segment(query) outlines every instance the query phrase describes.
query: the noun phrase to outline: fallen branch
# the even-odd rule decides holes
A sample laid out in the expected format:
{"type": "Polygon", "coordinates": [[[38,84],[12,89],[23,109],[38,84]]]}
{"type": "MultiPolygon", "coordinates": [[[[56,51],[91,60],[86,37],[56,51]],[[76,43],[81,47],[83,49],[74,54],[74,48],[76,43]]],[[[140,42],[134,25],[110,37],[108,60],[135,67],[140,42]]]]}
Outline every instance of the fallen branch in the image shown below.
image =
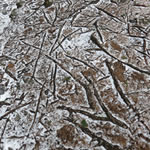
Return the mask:
{"type": "Polygon", "coordinates": [[[92,138],[92,140],[97,141],[98,142],[97,146],[102,146],[106,149],[109,150],[124,150],[117,145],[114,145],[108,142],[101,137],[99,137],[89,129],[84,127],[81,125],[77,123],[72,119],[68,119],[70,118],[66,119],[68,121],[72,123],[76,126],[80,128],[82,131],[83,132],[92,138]]]}
{"type": "Polygon", "coordinates": [[[3,137],[5,130],[7,126],[8,121],[9,123],[9,118],[7,118],[3,129],[1,135],[0,142],[0,144],[3,137]]]}
{"type": "Polygon", "coordinates": [[[91,37],[91,41],[98,46],[101,50],[102,51],[109,56],[115,59],[116,60],[117,60],[123,64],[124,64],[137,71],[145,74],[150,75],[150,72],[148,71],[142,70],[137,67],[133,65],[122,61],[117,58],[109,53],[105,48],[103,48],[95,36],[92,34],[91,37]]]}
{"type": "Polygon", "coordinates": [[[35,78],[35,75],[38,62],[41,56],[42,50],[44,43],[46,35],[46,32],[43,37],[43,38],[40,48],[38,56],[35,62],[35,63],[33,71],[32,78],[35,78]]]}
{"type": "MultiPolygon", "coordinates": [[[[52,79],[53,83],[53,91],[52,93],[54,96],[55,99],[56,88],[56,84],[55,79],[56,81],[57,68],[57,64],[55,64],[55,67],[53,77],[53,81],[52,79]]],[[[56,54],[56,59],[57,57],[57,52],[56,54]]]]}
{"type": "Polygon", "coordinates": [[[127,106],[132,107],[131,103],[125,95],[122,90],[117,79],[116,78],[113,72],[113,71],[110,66],[110,64],[106,59],[106,65],[113,79],[115,87],[121,97],[127,106]]]}
{"type": "Polygon", "coordinates": [[[0,119],[1,120],[10,114],[21,108],[26,106],[32,103],[33,103],[33,101],[29,101],[31,102],[26,103],[16,107],[16,108],[13,109],[1,116],[0,119]]]}
{"type": "Polygon", "coordinates": [[[57,37],[54,43],[53,44],[53,45],[50,50],[49,55],[51,55],[54,50],[54,46],[55,47],[57,42],[58,42],[59,39],[63,28],[66,23],[65,21],[64,23],[59,30],[58,33],[57,37]]]}
{"type": "Polygon", "coordinates": [[[95,6],[97,9],[103,12],[109,16],[114,20],[116,19],[120,21],[121,22],[123,21],[117,17],[113,15],[109,12],[101,8],[95,6]]]}
{"type": "Polygon", "coordinates": [[[77,61],[78,61],[82,63],[88,67],[96,71],[96,72],[99,71],[105,76],[105,74],[99,69],[90,65],[84,61],[79,59],[78,58],[67,55],[65,55],[65,56],[77,61]]]}
{"type": "Polygon", "coordinates": [[[62,64],[61,64],[50,56],[46,55],[45,55],[47,58],[51,60],[56,64],[63,70],[67,73],[77,82],[84,88],[87,96],[88,103],[91,109],[95,109],[95,103],[93,102],[93,98],[91,97],[92,93],[92,92],[88,86],[89,85],[84,84],[81,80],[79,80],[70,72],[64,68],[62,64]]]}
{"type": "Polygon", "coordinates": [[[63,106],[59,106],[56,108],[69,111],[70,115],[72,113],[79,113],[89,117],[90,118],[94,120],[105,121],[110,121],[107,117],[103,117],[97,116],[86,111],[78,109],[73,109],[69,107],[63,106]]]}
{"type": "Polygon", "coordinates": [[[109,111],[105,105],[102,101],[95,86],[93,83],[94,94],[101,107],[105,113],[107,117],[108,117],[111,122],[123,128],[126,128],[127,130],[128,126],[126,123],[125,123],[114,117],[110,111],[109,113],[109,111]]]}
{"type": "Polygon", "coordinates": [[[44,87],[44,86],[46,82],[46,80],[43,84],[41,89],[40,92],[37,104],[34,117],[30,130],[31,130],[35,122],[38,111],[41,99],[44,87]]]}

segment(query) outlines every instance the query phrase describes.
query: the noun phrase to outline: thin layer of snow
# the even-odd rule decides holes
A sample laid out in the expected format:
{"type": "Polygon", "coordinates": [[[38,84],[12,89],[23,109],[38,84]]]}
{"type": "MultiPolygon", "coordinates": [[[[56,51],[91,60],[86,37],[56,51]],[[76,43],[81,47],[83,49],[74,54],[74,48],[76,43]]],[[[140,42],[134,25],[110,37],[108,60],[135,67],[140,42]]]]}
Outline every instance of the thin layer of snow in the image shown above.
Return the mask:
{"type": "MultiPolygon", "coordinates": [[[[75,34],[75,36],[71,37],[70,37],[63,42],[62,45],[65,50],[70,52],[74,50],[78,49],[77,51],[82,54],[84,49],[87,48],[89,48],[91,46],[91,42],[89,45],[89,39],[92,32],[86,32],[88,33],[80,34],[75,34]]],[[[55,131],[58,131],[56,130],[60,129],[61,125],[63,126],[64,124],[58,124],[62,121],[59,121],[64,118],[66,116],[68,116],[68,113],[61,110],[57,110],[57,112],[54,112],[52,109],[54,108],[48,108],[51,109],[47,111],[45,107],[45,110],[41,113],[44,113],[46,119],[46,116],[51,122],[50,126],[49,128],[55,132],[50,132],[51,136],[50,135],[49,140],[55,140],[56,136],[55,131]],[[50,138],[53,137],[53,139],[50,138]]],[[[22,144],[22,139],[20,140],[16,139],[9,140],[4,137],[2,140],[4,146],[3,150],[7,150],[12,147],[14,148],[12,149],[18,149],[22,144]]],[[[36,123],[34,127],[31,132],[32,132],[31,136],[38,136],[33,134],[35,134],[35,133],[39,134],[43,136],[45,135],[45,128],[43,131],[43,126],[44,125],[36,123]]],[[[8,17],[8,15],[3,15],[4,13],[3,11],[0,16],[1,17],[5,17],[2,19],[4,20],[0,22],[2,24],[1,33],[9,24],[10,20],[8,17]]],[[[109,77],[110,83],[105,86],[105,89],[110,88],[110,85],[112,89],[113,88],[117,95],[117,93],[113,81],[112,77],[109,77]]],[[[1,100],[5,100],[5,99],[10,97],[9,90],[7,90],[4,94],[0,96],[1,100]]],[[[17,122],[13,123],[13,124],[18,130],[17,134],[22,132],[22,125],[21,127],[17,127],[17,125],[21,125],[17,122]]],[[[35,140],[31,138],[27,139],[23,138],[26,143],[35,143],[35,140]]],[[[40,113],[37,114],[37,121],[40,117],[40,114],[43,106],[44,106],[45,103],[42,100],[41,105],[42,103],[44,104],[40,106],[41,108],[41,110],[39,110],[40,113]]],[[[98,55],[105,59],[106,58],[102,56],[105,55],[102,51],[100,51],[96,53],[98,55]]],[[[0,47],[2,51],[5,40],[1,37],[1,42],[2,40],[0,47]]],[[[88,123],[90,123],[90,119],[84,115],[80,115],[80,117],[82,117],[87,120],[88,123]]],[[[108,70],[105,64],[104,63],[105,73],[108,74],[109,74],[108,70]]],[[[1,111],[1,115],[2,114],[5,112],[6,108],[5,105],[1,111]]],[[[93,65],[99,62],[98,58],[97,60],[93,61],[92,62],[93,65]]],[[[86,95],[86,93],[83,89],[84,99],[87,100],[86,95]]],[[[118,100],[122,103],[124,103],[121,98],[122,97],[118,96],[118,100]]],[[[78,109],[79,106],[74,105],[70,107],[73,108],[78,109]]],[[[11,114],[13,115],[10,115],[10,119],[15,118],[15,114],[11,114]]],[[[98,116],[105,117],[107,116],[105,115],[107,114],[103,113],[98,116]]],[[[125,123],[125,121],[121,119],[114,115],[117,119],[125,123]]],[[[87,141],[90,143],[91,138],[87,136],[87,141]]],[[[126,65],[126,70],[131,70],[131,68],[127,66],[126,65]]],[[[10,78],[10,83],[13,84],[13,80],[11,79],[10,78]]],[[[99,147],[99,149],[103,150],[104,149],[103,147],[99,147]]],[[[38,96],[39,92],[37,90],[37,98],[38,96]]],[[[31,117],[35,116],[33,114],[35,113],[32,113],[31,117]]],[[[32,146],[28,149],[31,149],[34,144],[32,144],[32,146]]],[[[40,62],[39,60],[38,64],[42,63],[42,61],[40,62]]],[[[70,68],[66,65],[70,70],[74,68],[70,68]]],[[[23,122],[23,118],[25,120],[23,116],[21,119],[23,122]]],[[[46,141],[42,142],[46,145],[46,141]]],[[[80,119],[77,115],[77,120],[80,119]]],[[[104,2],[104,0],[101,0],[101,2],[104,2]]],[[[110,1],[111,0],[106,1],[109,3],[110,1]]],[[[5,78],[9,78],[8,76],[5,78]]],[[[90,110],[92,114],[92,112],[90,109],[89,112],[90,110]]],[[[112,126],[114,125],[113,123],[112,126]]],[[[122,130],[124,129],[119,129],[122,130]]],[[[14,133],[15,135],[15,130],[14,133]]]]}
{"type": "Polygon", "coordinates": [[[0,15],[0,21],[1,19],[0,24],[0,34],[3,33],[4,28],[6,28],[9,24],[10,20],[9,16],[1,14],[0,15]]]}
{"type": "Polygon", "coordinates": [[[11,148],[15,149],[15,150],[20,148],[21,144],[20,146],[20,142],[17,142],[20,140],[16,140],[4,139],[3,142],[3,146],[4,144],[3,150],[9,150],[11,148]]]}
{"type": "Polygon", "coordinates": [[[0,34],[2,34],[4,29],[8,26],[11,20],[10,21],[9,15],[11,12],[11,11],[15,6],[14,0],[5,0],[2,2],[0,2],[0,34]]]}

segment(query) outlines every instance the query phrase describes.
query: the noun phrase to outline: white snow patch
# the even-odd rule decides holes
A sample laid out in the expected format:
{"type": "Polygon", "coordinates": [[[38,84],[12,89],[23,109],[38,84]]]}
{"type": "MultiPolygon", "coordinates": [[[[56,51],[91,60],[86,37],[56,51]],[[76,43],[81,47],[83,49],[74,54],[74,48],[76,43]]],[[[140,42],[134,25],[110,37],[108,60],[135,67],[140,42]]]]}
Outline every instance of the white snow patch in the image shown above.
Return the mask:
{"type": "Polygon", "coordinates": [[[3,150],[8,150],[10,148],[17,149],[22,145],[18,144],[21,143],[17,141],[19,140],[15,140],[5,139],[3,140],[4,144],[3,142],[4,148],[3,150]]]}

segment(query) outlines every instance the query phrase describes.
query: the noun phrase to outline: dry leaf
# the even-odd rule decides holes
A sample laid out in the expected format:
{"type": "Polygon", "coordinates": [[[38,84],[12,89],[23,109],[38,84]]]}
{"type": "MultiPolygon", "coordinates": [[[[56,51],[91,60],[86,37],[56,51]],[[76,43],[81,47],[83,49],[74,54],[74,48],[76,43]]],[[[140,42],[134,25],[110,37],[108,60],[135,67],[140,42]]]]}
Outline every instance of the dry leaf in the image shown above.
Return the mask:
{"type": "Polygon", "coordinates": [[[124,76],[125,66],[122,66],[124,65],[120,62],[116,62],[115,64],[114,62],[114,73],[118,80],[122,82],[125,82],[124,76]]]}
{"type": "Polygon", "coordinates": [[[40,145],[40,142],[38,141],[36,141],[35,148],[34,146],[33,150],[40,150],[40,147],[39,149],[40,145]]]}
{"type": "Polygon", "coordinates": [[[9,63],[7,66],[8,69],[10,69],[14,68],[14,64],[13,63],[9,63]]]}
{"type": "Polygon", "coordinates": [[[135,72],[134,71],[131,75],[131,76],[133,79],[133,80],[137,81],[135,80],[141,81],[145,81],[144,76],[145,75],[135,72]]]}
{"type": "Polygon", "coordinates": [[[24,33],[24,35],[30,34],[28,33],[32,32],[32,28],[30,28],[26,29],[23,33],[24,33]]]}
{"type": "Polygon", "coordinates": [[[121,49],[120,44],[119,46],[116,42],[112,41],[111,42],[110,44],[113,49],[118,51],[121,52],[122,51],[122,47],[121,49]]]}
{"type": "Polygon", "coordinates": [[[15,72],[16,71],[15,66],[13,63],[9,63],[7,66],[7,70],[12,71],[10,72],[15,72]]]}
{"type": "Polygon", "coordinates": [[[125,144],[126,146],[127,140],[124,136],[120,135],[114,135],[113,137],[112,135],[112,140],[116,143],[118,143],[122,145],[124,148],[125,144]]]}
{"type": "Polygon", "coordinates": [[[57,133],[58,139],[59,137],[64,144],[67,143],[73,143],[75,136],[75,129],[73,125],[66,125],[61,128],[62,129],[57,130],[57,133]]]}

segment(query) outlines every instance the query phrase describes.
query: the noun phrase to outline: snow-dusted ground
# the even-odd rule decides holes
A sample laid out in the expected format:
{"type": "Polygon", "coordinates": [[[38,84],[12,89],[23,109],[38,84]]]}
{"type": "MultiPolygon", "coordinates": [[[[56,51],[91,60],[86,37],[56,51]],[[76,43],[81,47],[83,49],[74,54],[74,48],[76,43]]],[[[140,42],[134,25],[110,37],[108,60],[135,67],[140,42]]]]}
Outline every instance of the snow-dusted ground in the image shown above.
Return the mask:
{"type": "MultiPolygon", "coordinates": [[[[16,8],[16,5],[14,0],[1,0],[0,3],[0,54],[1,56],[4,48],[4,46],[7,41],[7,37],[8,39],[7,35],[3,34],[9,25],[9,24],[11,20],[9,16],[11,12],[12,9],[16,8]]],[[[2,80],[1,84],[8,82],[6,81],[9,80],[9,85],[7,87],[3,87],[6,89],[4,89],[4,93],[0,95],[0,102],[7,102],[7,98],[8,100],[11,96],[8,89],[6,88],[10,86],[15,82],[7,75],[2,73],[4,73],[4,69],[1,65],[0,68],[0,70],[3,75],[4,75],[3,78],[3,82],[2,80]]],[[[19,148],[18,142],[17,141],[13,141],[6,139],[4,139],[0,145],[4,145],[1,147],[0,148],[2,150],[7,150],[12,147],[14,148],[12,149],[16,149],[19,148]]],[[[0,116],[4,115],[6,111],[7,107],[3,107],[3,110],[1,107],[0,112],[0,116]]],[[[1,135],[2,133],[2,129],[5,127],[3,126],[0,127],[1,129],[1,135]]]]}
{"type": "MultiPolygon", "coordinates": [[[[142,11],[145,16],[148,10],[141,3],[140,9],[136,9],[136,15],[129,14],[134,14],[133,1],[129,6],[121,3],[116,8],[116,3],[112,4],[108,1],[96,2],[97,6],[104,8],[111,12],[114,16],[97,10],[94,3],[85,7],[83,2],[78,0],[75,4],[70,1],[65,2],[60,0],[55,2],[57,9],[52,5],[50,8],[38,7],[43,1],[26,1],[24,7],[17,10],[17,16],[14,20],[10,20],[9,16],[12,10],[16,8],[15,1],[7,0],[0,3],[0,37],[0,54],[11,58],[1,58],[0,70],[3,74],[1,84],[7,86],[3,89],[1,88],[0,102],[7,102],[0,109],[0,117],[7,116],[0,120],[2,126],[0,130],[1,138],[0,149],[9,150],[25,149],[28,150],[44,150],[63,149],[62,146],[74,148],[73,150],[87,149],[96,150],[101,150],[106,149],[102,146],[96,146],[98,139],[104,139],[111,144],[126,149],[133,142],[137,143],[145,148],[147,144],[145,140],[149,140],[148,128],[145,127],[150,124],[148,120],[148,109],[149,85],[148,74],[141,74],[133,67],[123,64],[128,63],[148,71],[150,61],[147,56],[145,59],[133,50],[136,46],[141,48],[142,38],[135,39],[127,34],[127,22],[131,27],[134,25],[126,20],[134,20],[136,16],[139,22],[142,21],[147,25],[140,24],[143,31],[148,32],[148,27],[147,23],[149,18],[144,22],[142,16],[142,11]],[[145,113],[145,119],[143,116],[139,119],[136,114],[132,109],[128,109],[114,82],[114,78],[106,64],[106,59],[109,61],[116,77],[120,88],[122,89],[123,93],[139,111],[145,113]],[[98,38],[99,37],[93,23],[98,19],[98,24],[102,37],[103,41],[99,40],[101,45],[108,50],[103,51],[91,41],[91,34],[98,38]],[[104,121],[91,119],[87,114],[81,113],[81,110],[91,114],[95,117],[103,117],[110,120],[104,121]],[[102,102],[96,101],[96,96],[95,91],[97,91],[102,102]],[[86,124],[81,124],[84,120],[93,135],[85,129],[86,124]],[[118,120],[128,127],[125,127],[117,124],[118,120]],[[71,15],[75,8],[80,8],[76,13],[71,15]],[[117,58],[112,60],[112,56],[108,56],[108,52],[117,58]],[[115,15],[123,20],[117,21],[118,18],[112,19],[115,15]],[[29,102],[33,103],[23,107],[19,107],[29,102]],[[7,113],[16,108],[18,109],[7,115],[7,113]],[[112,114],[116,120],[108,118],[112,114]],[[67,118],[74,119],[75,122],[68,121],[67,118]],[[48,55],[52,49],[52,55],[48,55]],[[142,118],[146,123],[144,127],[144,125],[142,118]],[[89,105],[96,108],[89,108],[89,105]],[[57,107],[62,108],[66,109],[57,109],[57,107]],[[142,94],[141,90],[146,92],[142,94]],[[82,2],[81,6],[78,2],[82,2]],[[116,60],[121,60],[121,63],[116,60]],[[110,114],[108,116],[107,110],[110,114]]],[[[149,49],[149,36],[147,33],[146,42],[146,48],[149,49]]],[[[130,29],[133,33],[140,37],[140,33],[135,29],[130,29]]]]}

